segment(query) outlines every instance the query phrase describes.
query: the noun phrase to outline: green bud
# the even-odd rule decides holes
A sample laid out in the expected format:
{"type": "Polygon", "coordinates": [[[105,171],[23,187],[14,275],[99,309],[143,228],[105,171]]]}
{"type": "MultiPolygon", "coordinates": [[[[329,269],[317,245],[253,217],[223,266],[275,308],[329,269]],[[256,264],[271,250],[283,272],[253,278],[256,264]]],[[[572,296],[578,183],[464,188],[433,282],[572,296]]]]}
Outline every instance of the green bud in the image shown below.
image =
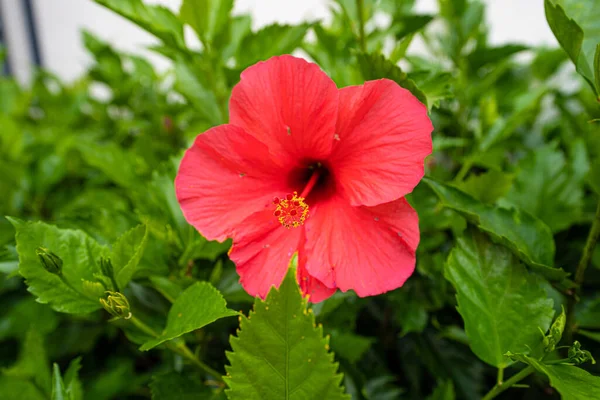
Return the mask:
{"type": "Polygon", "coordinates": [[[101,271],[103,275],[112,279],[113,275],[114,277],[114,272],[111,260],[109,258],[101,257],[99,261],[101,271]]]}
{"type": "Polygon", "coordinates": [[[574,341],[573,345],[571,347],[568,352],[569,361],[576,365],[582,364],[589,361],[593,364],[596,364],[595,360],[589,351],[581,349],[581,345],[578,341],[574,341]]]}
{"type": "Polygon", "coordinates": [[[566,322],[566,315],[563,307],[561,306],[562,309],[561,312],[550,327],[548,335],[544,337],[543,342],[544,348],[546,352],[552,352],[556,347],[562,338],[562,334],[564,330],[566,322]]]}
{"type": "Polygon", "coordinates": [[[118,286],[116,281],[114,277],[114,271],[111,260],[108,258],[101,257],[99,260],[99,263],[102,274],[102,276],[95,276],[97,280],[101,281],[107,289],[114,290],[118,291],[120,289],[118,286]]]}
{"type": "Polygon", "coordinates": [[[63,262],[60,257],[55,254],[46,248],[38,247],[36,250],[36,254],[37,254],[44,268],[49,272],[54,274],[61,275],[62,273],[62,268],[63,262]]]}
{"type": "Polygon", "coordinates": [[[99,300],[104,309],[112,315],[117,319],[123,318],[124,319],[130,319],[132,316],[129,303],[126,297],[120,292],[116,292],[106,291],[106,298],[100,298],[99,300]]]}

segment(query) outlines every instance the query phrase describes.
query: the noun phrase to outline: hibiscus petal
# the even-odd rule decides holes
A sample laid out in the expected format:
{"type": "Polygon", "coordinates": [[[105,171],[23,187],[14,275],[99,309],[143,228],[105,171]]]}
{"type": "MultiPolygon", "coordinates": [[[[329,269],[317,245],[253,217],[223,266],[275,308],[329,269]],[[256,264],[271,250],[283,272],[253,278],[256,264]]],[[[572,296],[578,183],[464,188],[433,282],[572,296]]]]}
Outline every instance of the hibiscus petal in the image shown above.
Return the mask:
{"type": "Polygon", "coordinates": [[[278,174],[266,146],[240,128],[232,125],[222,125],[211,129],[197,137],[194,143],[186,152],[181,162],[175,183],[177,197],[186,220],[208,239],[222,241],[231,236],[237,226],[253,213],[272,207],[271,201],[273,197],[289,192],[285,179],[278,174]]]}
{"type": "Polygon", "coordinates": [[[335,84],[317,65],[295,57],[285,55],[275,57],[247,68],[241,75],[241,80],[233,89],[229,105],[230,109],[230,123],[242,127],[261,141],[265,143],[281,164],[285,165],[291,160],[297,162],[307,159],[322,160],[330,154],[335,134],[335,124],[337,116],[338,92],[335,84]]]}
{"type": "Polygon", "coordinates": [[[306,269],[306,251],[299,250],[299,255],[297,271],[297,276],[298,282],[303,293],[304,294],[309,296],[309,301],[313,303],[318,303],[330,297],[336,292],[336,288],[329,288],[316,278],[310,275],[306,269]]]}
{"type": "Polygon", "coordinates": [[[418,217],[416,213],[404,198],[373,207],[352,207],[339,197],[315,205],[306,224],[306,243],[304,248],[307,272],[330,288],[337,287],[343,291],[352,289],[360,296],[376,295],[400,287],[414,271],[415,263],[415,251],[419,241],[418,217]]]}
{"type": "Polygon", "coordinates": [[[292,257],[297,250],[303,233],[303,228],[285,229],[273,215],[271,211],[262,211],[254,214],[244,221],[241,228],[237,231],[233,239],[233,245],[229,254],[230,259],[236,264],[237,271],[240,276],[240,283],[251,296],[258,296],[264,299],[272,286],[279,287],[285,275],[292,257]]]}
{"type": "Polygon", "coordinates": [[[427,109],[407,90],[402,88],[391,80],[368,81],[362,86],[347,87],[340,90],[339,109],[337,124],[337,139],[331,158],[331,163],[336,181],[352,205],[363,205],[372,206],[392,201],[410,193],[424,175],[424,158],[432,152],[431,134],[433,127],[427,115],[427,109]]]}

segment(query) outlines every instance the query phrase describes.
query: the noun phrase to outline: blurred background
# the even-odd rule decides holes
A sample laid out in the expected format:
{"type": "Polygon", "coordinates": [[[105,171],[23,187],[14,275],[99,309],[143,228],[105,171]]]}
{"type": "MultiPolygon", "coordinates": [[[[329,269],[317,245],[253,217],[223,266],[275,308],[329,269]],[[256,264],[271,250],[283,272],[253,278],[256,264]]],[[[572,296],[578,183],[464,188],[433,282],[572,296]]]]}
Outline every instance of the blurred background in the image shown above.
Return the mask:
{"type": "MultiPolygon", "coordinates": [[[[84,28],[119,50],[142,55],[152,61],[159,70],[164,70],[169,64],[166,58],[145,49],[148,45],[157,44],[157,39],[124,19],[89,0],[0,0],[0,41],[8,50],[8,57],[2,70],[15,76],[20,82],[25,83],[31,78],[31,66],[40,65],[64,80],[70,81],[81,75],[92,62],[90,54],[85,50],[79,32],[84,28]]],[[[556,45],[556,41],[544,18],[543,1],[503,0],[484,0],[487,8],[486,18],[490,28],[489,37],[490,45],[518,42],[528,45],[556,45]]],[[[304,20],[327,20],[330,16],[328,9],[332,2],[328,0],[236,0],[234,14],[251,13],[255,29],[274,22],[295,24],[304,20]]],[[[426,13],[435,13],[437,9],[437,0],[418,0],[415,12],[426,13]]],[[[161,4],[175,11],[179,9],[182,0],[147,0],[147,4],[161,4]]],[[[186,25],[186,36],[192,48],[197,44],[190,27],[186,25]]],[[[418,53],[424,46],[416,39],[411,45],[411,53],[418,53]]]]}

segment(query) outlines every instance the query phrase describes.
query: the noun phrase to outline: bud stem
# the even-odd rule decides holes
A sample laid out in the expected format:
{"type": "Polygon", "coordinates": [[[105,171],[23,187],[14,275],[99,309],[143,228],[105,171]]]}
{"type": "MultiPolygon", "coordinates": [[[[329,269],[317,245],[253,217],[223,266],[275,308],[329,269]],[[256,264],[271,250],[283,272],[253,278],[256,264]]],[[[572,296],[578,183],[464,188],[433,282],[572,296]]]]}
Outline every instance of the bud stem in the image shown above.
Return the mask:
{"type": "Polygon", "coordinates": [[[150,336],[155,337],[155,338],[159,336],[159,334],[146,324],[133,315],[129,320],[139,329],[150,336]]]}
{"type": "Polygon", "coordinates": [[[490,400],[494,398],[512,386],[528,376],[536,370],[532,366],[528,366],[510,378],[501,385],[496,385],[484,396],[482,400],[490,400]]]}
{"type": "MultiPolygon", "coordinates": [[[[176,344],[170,341],[165,343],[167,348],[187,359],[204,372],[212,376],[215,381],[220,385],[224,385],[224,382],[222,378],[222,374],[207,365],[197,358],[185,343],[181,342],[176,344]]],[[[150,336],[157,338],[157,337],[161,336],[149,326],[134,316],[132,316],[129,320],[139,329],[150,336]]]]}
{"type": "Polygon", "coordinates": [[[595,217],[593,221],[592,226],[588,235],[584,249],[577,267],[574,280],[576,287],[576,293],[568,298],[566,331],[565,335],[567,343],[571,343],[574,329],[575,329],[575,306],[577,302],[577,295],[584,280],[585,271],[591,258],[599,236],[600,236],[600,200],[599,200],[596,211],[595,217]]]}

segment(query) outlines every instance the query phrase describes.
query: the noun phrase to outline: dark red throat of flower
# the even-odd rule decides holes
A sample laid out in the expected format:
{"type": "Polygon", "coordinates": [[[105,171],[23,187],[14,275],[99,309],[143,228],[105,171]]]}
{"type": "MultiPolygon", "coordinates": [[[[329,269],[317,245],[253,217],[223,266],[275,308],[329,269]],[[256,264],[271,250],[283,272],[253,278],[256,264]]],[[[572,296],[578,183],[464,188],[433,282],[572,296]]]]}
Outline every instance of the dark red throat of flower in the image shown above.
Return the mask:
{"type": "Polygon", "coordinates": [[[306,219],[309,215],[309,205],[304,201],[319,179],[319,173],[318,169],[315,169],[306,185],[300,195],[295,191],[292,193],[287,195],[282,199],[275,197],[273,203],[275,206],[275,210],[273,214],[284,227],[290,229],[303,225],[306,219]]]}

